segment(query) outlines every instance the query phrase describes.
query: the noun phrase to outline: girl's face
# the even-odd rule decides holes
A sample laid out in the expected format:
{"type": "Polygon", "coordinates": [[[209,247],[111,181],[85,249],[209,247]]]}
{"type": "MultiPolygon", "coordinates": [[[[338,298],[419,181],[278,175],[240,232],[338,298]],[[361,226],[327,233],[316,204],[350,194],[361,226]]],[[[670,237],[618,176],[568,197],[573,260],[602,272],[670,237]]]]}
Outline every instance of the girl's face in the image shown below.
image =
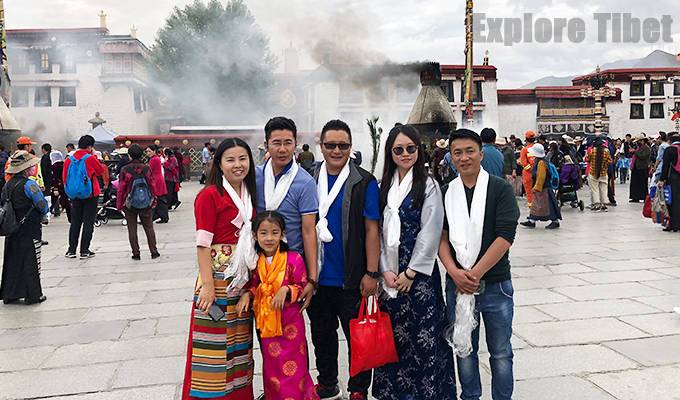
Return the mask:
{"type": "Polygon", "coordinates": [[[399,169],[408,170],[414,165],[418,158],[419,154],[418,146],[407,136],[400,132],[397,136],[392,147],[392,158],[399,169]]]}
{"type": "Polygon", "coordinates": [[[280,242],[283,238],[284,233],[279,225],[269,220],[264,220],[259,225],[257,230],[254,234],[257,242],[267,256],[271,256],[275,254],[278,248],[280,242]]]}
{"type": "Polygon", "coordinates": [[[239,146],[235,146],[226,150],[223,154],[220,161],[220,167],[223,174],[227,181],[233,184],[241,183],[245,178],[249,171],[249,158],[246,149],[239,146]]]}

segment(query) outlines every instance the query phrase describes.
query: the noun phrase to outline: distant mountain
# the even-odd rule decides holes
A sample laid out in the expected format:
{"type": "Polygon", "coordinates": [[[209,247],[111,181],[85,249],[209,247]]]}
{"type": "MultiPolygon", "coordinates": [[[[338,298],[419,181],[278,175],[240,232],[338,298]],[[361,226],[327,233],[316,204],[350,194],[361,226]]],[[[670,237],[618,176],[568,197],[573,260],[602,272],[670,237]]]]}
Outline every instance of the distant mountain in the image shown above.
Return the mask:
{"type": "Polygon", "coordinates": [[[572,80],[575,76],[560,77],[550,76],[548,77],[544,77],[525,85],[520,88],[523,89],[533,89],[539,86],[572,86],[572,80]]]}
{"type": "MultiPolygon", "coordinates": [[[[668,53],[661,50],[656,50],[643,58],[623,60],[619,60],[609,63],[601,64],[601,70],[612,69],[641,68],[653,68],[676,67],[680,67],[680,56],[668,53]]],[[[550,76],[541,78],[526,85],[522,86],[522,89],[532,89],[538,86],[572,86],[572,79],[576,76],[562,77],[558,77],[550,76]]]]}

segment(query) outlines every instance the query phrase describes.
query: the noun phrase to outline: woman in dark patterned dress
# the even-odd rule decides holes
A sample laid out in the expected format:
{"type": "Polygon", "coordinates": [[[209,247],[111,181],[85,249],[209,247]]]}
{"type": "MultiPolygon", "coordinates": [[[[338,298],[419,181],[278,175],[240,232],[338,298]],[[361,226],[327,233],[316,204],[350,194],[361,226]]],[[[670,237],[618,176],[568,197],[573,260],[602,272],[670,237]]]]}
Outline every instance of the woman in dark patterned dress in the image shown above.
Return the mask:
{"type": "Polygon", "coordinates": [[[381,269],[385,293],[381,300],[381,305],[391,316],[399,362],[386,365],[375,370],[372,393],[378,400],[456,400],[452,350],[443,335],[447,323],[439,270],[435,262],[443,221],[442,196],[438,184],[426,173],[418,131],[408,125],[396,125],[389,134],[386,145],[383,178],[381,186],[381,206],[383,210],[381,269]]]}

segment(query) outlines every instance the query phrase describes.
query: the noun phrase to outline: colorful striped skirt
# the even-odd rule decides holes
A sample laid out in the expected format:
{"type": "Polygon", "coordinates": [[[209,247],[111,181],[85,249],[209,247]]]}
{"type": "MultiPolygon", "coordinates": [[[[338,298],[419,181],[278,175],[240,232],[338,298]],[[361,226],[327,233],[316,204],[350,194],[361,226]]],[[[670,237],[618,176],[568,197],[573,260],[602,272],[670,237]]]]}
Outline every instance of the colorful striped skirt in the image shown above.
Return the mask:
{"type": "Polygon", "coordinates": [[[217,303],[223,310],[226,316],[216,323],[205,313],[196,307],[201,285],[200,275],[197,281],[194,298],[190,329],[182,400],[197,399],[253,400],[252,380],[254,367],[252,354],[253,342],[252,318],[250,313],[239,317],[236,311],[236,305],[240,298],[240,291],[226,291],[231,279],[224,280],[224,273],[235,245],[212,245],[213,271],[217,303]]]}

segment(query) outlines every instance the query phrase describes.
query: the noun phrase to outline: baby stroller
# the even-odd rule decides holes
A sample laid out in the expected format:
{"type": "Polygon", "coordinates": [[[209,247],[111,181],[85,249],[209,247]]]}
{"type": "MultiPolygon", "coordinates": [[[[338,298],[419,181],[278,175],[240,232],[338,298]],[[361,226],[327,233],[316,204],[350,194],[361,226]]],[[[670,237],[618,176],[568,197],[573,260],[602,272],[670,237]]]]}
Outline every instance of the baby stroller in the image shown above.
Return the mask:
{"type": "Polygon", "coordinates": [[[558,200],[560,207],[567,202],[573,208],[578,208],[583,212],[585,207],[583,201],[578,199],[578,191],[581,187],[580,167],[572,163],[568,164],[564,163],[560,172],[560,184],[558,188],[558,200]]]}
{"type": "Polygon", "coordinates": [[[105,189],[103,194],[99,196],[98,203],[98,207],[94,227],[98,227],[104,224],[108,224],[110,219],[120,219],[123,226],[127,226],[127,221],[123,213],[117,209],[116,199],[117,191],[117,181],[114,181],[105,189]]]}

